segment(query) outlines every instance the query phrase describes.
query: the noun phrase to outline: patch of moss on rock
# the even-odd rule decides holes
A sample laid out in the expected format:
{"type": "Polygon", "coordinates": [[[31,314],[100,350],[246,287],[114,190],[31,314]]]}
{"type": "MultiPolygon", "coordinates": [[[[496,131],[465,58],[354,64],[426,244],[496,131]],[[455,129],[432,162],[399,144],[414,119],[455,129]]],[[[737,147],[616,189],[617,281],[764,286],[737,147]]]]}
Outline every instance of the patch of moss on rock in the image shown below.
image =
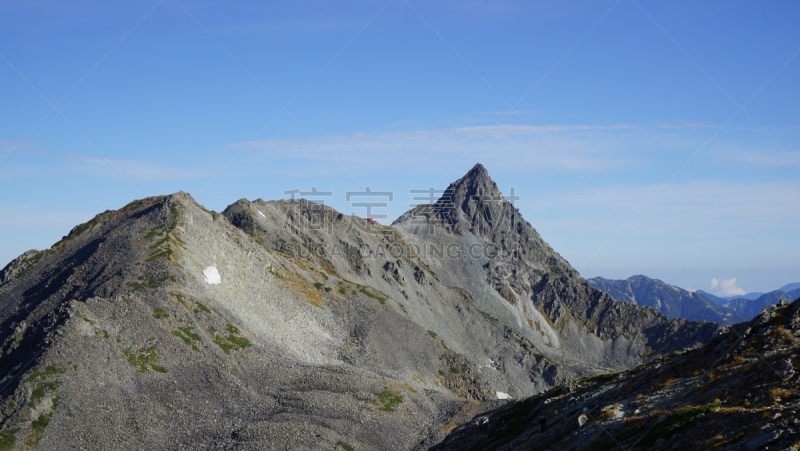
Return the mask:
{"type": "Polygon", "coordinates": [[[168,317],[169,316],[163,309],[156,307],[153,312],[153,316],[157,319],[163,319],[168,317]]]}
{"type": "Polygon", "coordinates": [[[62,374],[66,372],[66,368],[61,368],[55,365],[50,364],[46,366],[42,369],[35,370],[25,378],[25,381],[30,382],[34,382],[39,380],[43,380],[49,377],[56,375],[62,374]]]}
{"type": "Polygon", "coordinates": [[[396,406],[403,402],[403,396],[393,392],[387,387],[382,391],[375,394],[375,398],[370,402],[380,410],[383,411],[390,412],[394,411],[396,406]]]}
{"type": "Polygon", "coordinates": [[[213,341],[228,355],[232,351],[242,349],[252,346],[252,344],[249,339],[241,335],[240,331],[234,326],[230,324],[227,324],[226,329],[228,335],[217,334],[215,329],[213,327],[208,330],[214,335],[213,341]]]}
{"type": "Polygon", "coordinates": [[[13,450],[16,442],[16,435],[18,431],[19,433],[19,428],[11,428],[0,431],[0,451],[13,450]]]}
{"type": "Polygon", "coordinates": [[[192,350],[199,351],[199,348],[197,344],[200,340],[200,336],[196,333],[191,325],[185,325],[187,326],[178,327],[177,329],[172,331],[172,334],[176,336],[182,340],[186,344],[192,347],[192,350]]]}
{"type": "Polygon", "coordinates": [[[25,441],[26,449],[36,448],[42,431],[44,429],[48,426],[54,412],[58,405],[58,396],[52,400],[52,408],[49,412],[40,414],[31,424],[31,430],[25,441]]]}
{"type": "Polygon", "coordinates": [[[359,285],[359,292],[373,299],[377,300],[380,304],[384,305],[388,299],[388,295],[372,287],[363,285],[359,285]]]}
{"type": "Polygon", "coordinates": [[[135,352],[129,349],[125,349],[123,352],[130,364],[138,369],[138,371],[143,373],[148,371],[148,369],[158,372],[165,373],[167,372],[166,368],[158,364],[158,355],[155,344],[150,346],[141,348],[135,352]]]}

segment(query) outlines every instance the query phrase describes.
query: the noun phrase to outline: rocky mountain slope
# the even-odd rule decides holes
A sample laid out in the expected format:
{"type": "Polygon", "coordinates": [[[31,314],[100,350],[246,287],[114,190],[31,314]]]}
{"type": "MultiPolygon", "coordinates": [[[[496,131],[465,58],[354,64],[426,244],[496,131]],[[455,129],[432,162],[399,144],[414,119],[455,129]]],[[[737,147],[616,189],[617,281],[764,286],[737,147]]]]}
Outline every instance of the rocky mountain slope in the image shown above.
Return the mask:
{"type": "Polygon", "coordinates": [[[653,308],[671,318],[684,318],[694,320],[710,321],[727,324],[733,324],[741,322],[753,317],[746,317],[716,303],[711,299],[698,292],[691,292],[655,279],[641,275],[637,275],[624,280],[614,280],[597,277],[586,280],[590,285],[609,294],[616,300],[653,308]]]}
{"type": "Polygon", "coordinates": [[[206,210],[185,193],[138,200],[118,210],[108,211],[77,227],[49,250],[26,252],[0,272],[0,449],[314,448],[422,449],[441,440],[460,421],[505,399],[529,396],[584,376],[626,369],[656,356],[706,342],[728,329],[720,325],[669,319],[654,311],[620,303],[588,285],[568,263],[551,249],[502,195],[481,165],[451,185],[437,204],[415,208],[389,228],[307,201],[237,201],[221,214],[206,210]]]}
{"type": "Polygon", "coordinates": [[[800,397],[796,369],[800,363],[796,352],[800,343],[800,299],[791,304],[783,303],[768,307],[749,323],[739,324],[707,345],[660,358],[632,370],[586,378],[473,418],[471,422],[455,430],[437,449],[625,449],[725,449],[738,450],[771,449],[798,449],[800,445],[800,397]]]}

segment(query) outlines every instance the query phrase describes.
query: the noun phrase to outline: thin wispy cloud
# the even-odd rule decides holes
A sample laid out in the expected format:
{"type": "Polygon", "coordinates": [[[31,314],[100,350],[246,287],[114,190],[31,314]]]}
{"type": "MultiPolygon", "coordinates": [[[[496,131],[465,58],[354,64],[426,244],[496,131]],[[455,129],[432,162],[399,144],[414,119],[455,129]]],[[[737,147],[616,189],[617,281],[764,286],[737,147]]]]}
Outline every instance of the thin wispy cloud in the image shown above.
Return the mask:
{"type": "Polygon", "coordinates": [[[719,127],[718,125],[697,122],[685,121],[680,121],[676,122],[660,122],[655,125],[655,128],[668,129],[715,129],[719,127]]]}
{"type": "Polygon", "coordinates": [[[238,23],[234,26],[224,25],[220,26],[214,29],[222,35],[263,35],[267,34],[296,37],[305,34],[317,35],[349,32],[355,24],[362,20],[358,17],[348,16],[338,17],[297,17],[288,20],[284,19],[267,22],[256,20],[250,22],[238,23]]]}
{"type": "Polygon", "coordinates": [[[732,164],[763,168],[782,168],[797,169],[797,161],[800,161],[800,151],[783,151],[771,149],[766,150],[762,149],[752,149],[747,151],[741,151],[737,150],[724,152],[724,151],[715,152],[715,156],[722,162],[732,164]]]}
{"type": "Polygon", "coordinates": [[[610,132],[624,132],[636,128],[625,124],[604,126],[586,125],[520,125],[472,126],[379,133],[355,133],[348,135],[335,135],[319,137],[315,141],[300,139],[271,139],[241,143],[232,143],[230,147],[239,148],[243,147],[270,157],[325,161],[333,154],[341,162],[354,165],[355,170],[371,169],[403,166],[416,167],[423,161],[428,165],[444,164],[471,148],[486,163],[499,165],[528,163],[542,170],[553,167],[583,171],[596,171],[626,164],[612,152],[610,132]]]}
{"type": "Polygon", "coordinates": [[[89,159],[83,162],[84,164],[76,168],[75,170],[94,174],[96,170],[110,164],[121,174],[128,180],[140,182],[165,181],[172,181],[198,179],[210,177],[212,173],[211,168],[191,168],[179,163],[174,163],[160,162],[149,160],[112,160],[106,161],[98,159],[89,159]]]}
{"type": "Polygon", "coordinates": [[[94,216],[97,212],[74,210],[65,210],[55,209],[43,210],[24,205],[5,204],[0,206],[0,230],[5,229],[23,228],[27,229],[36,228],[44,228],[48,229],[57,228],[67,231],[76,225],[84,222],[94,216]]]}
{"type": "MultiPolygon", "coordinates": [[[[332,156],[357,171],[404,167],[417,169],[421,160],[432,166],[450,163],[468,149],[484,163],[497,168],[512,168],[538,172],[556,169],[571,175],[584,173],[589,174],[613,170],[643,171],[664,169],[665,160],[685,152],[692,153],[706,144],[715,127],[704,123],[690,122],[665,122],[651,125],[621,124],[519,124],[477,125],[371,133],[357,133],[321,136],[314,139],[290,139],[280,138],[230,143],[229,148],[250,150],[254,155],[323,164],[332,156]]],[[[753,147],[751,143],[738,143],[725,137],[717,137],[698,158],[703,164],[728,165],[734,164],[746,169],[753,164],[762,167],[779,167],[794,163],[785,153],[753,147]]]]}
{"type": "Polygon", "coordinates": [[[492,116],[509,117],[513,118],[516,115],[520,115],[524,116],[531,115],[539,115],[548,113],[544,110],[501,110],[497,111],[490,111],[473,113],[472,115],[478,117],[492,116]]]}
{"type": "Polygon", "coordinates": [[[22,149],[27,149],[41,146],[41,143],[34,141],[26,141],[4,140],[0,140],[0,150],[22,149]]]}
{"type": "Polygon", "coordinates": [[[0,163],[8,158],[15,157],[22,155],[38,152],[41,147],[41,143],[37,141],[33,141],[27,140],[23,141],[7,140],[0,140],[0,163]]]}
{"type": "Polygon", "coordinates": [[[13,162],[0,166],[0,175],[5,179],[17,179],[40,178],[44,176],[57,177],[69,177],[79,176],[83,179],[100,179],[117,178],[119,173],[128,180],[138,182],[169,181],[176,181],[209,178],[212,173],[212,164],[203,162],[184,162],[167,159],[162,160],[150,158],[103,159],[92,156],[72,155],[63,155],[40,151],[30,151],[25,154],[26,158],[19,158],[13,162]],[[109,172],[109,165],[117,172],[109,172]]]}
{"type": "MultiPolygon", "coordinates": [[[[681,233],[690,236],[727,236],[746,235],[775,231],[777,227],[792,229],[800,229],[800,210],[790,206],[800,204],[800,182],[778,182],[748,183],[725,181],[690,181],[679,183],[674,183],[659,192],[653,200],[630,225],[640,233],[650,235],[681,233]]],[[[603,229],[611,230],[616,227],[634,212],[660,188],[657,184],[627,184],[550,192],[545,196],[527,199],[523,196],[518,202],[521,208],[530,208],[538,218],[551,218],[546,221],[547,227],[568,227],[574,231],[597,232],[603,229]],[[586,221],[585,216],[593,217],[592,221],[586,221]]]]}

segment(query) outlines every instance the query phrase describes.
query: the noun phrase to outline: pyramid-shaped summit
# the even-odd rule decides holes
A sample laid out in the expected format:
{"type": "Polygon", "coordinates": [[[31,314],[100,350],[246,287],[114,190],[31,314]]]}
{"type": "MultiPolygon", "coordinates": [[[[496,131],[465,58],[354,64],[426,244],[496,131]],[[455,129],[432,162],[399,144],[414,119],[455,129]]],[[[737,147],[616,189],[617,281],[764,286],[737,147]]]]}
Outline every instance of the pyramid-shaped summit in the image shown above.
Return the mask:
{"type": "Polygon", "coordinates": [[[444,223],[452,227],[452,231],[461,234],[468,230],[477,235],[487,235],[500,228],[507,228],[513,226],[516,210],[511,203],[506,201],[496,183],[492,180],[484,166],[478,162],[467,174],[449,185],[433,210],[439,212],[444,223]]]}
{"type": "Polygon", "coordinates": [[[485,167],[482,164],[478,163],[461,178],[450,184],[446,192],[450,192],[454,195],[460,194],[464,196],[467,200],[471,198],[479,198],[485,200],[503,200],[503,196],[497,185],[491,178],[485,167]]]}
{"type": "Polygon", "coordinates": [[[526,242],[535,241],[537,246],[551,251],[550,247],[542,240],[532,226],[523,219],[519,211],[512,203],[515,199],[513,189],[508,197],[504,195],[482,164],[478,163],[463,176],[449,185],[435,204],[418,206],[396,220],[395,225],[406,223],[423,218],[429,223],[442,228],[447,232],[458,235],[464,235],[468,233],[498,244],[509,240],[526,242]]]}
{"type": "MultiPolygon", "coordinates": [[[[461,235],[469,231],[477,235],[485,236],[502,224],[503,217],[515,211],[513,205],[507,201],[498,187],[482,164],[478,163],[463,176],[449,185],[436,202],[430,205],[421,205],[411,210],[397,219],[394,224],[401,224],[416,219],[425,218],[430,222],[442,226],[449,232],[461,235]]],[[[512,222],[506,222],[505,227],[511,226],[512,222]]]]}
{"type": "Polygon", "coordinates": [[[463,236],[471,235],[482,241],[494,244],[499,253],[493,261],[508,268],[517,268],[518,277],[503,278],[520,292],[530,291],[530,286],[538,281],[544,273],[551,272],[578,277],[577,271],[545,242],[531,224],[524,220],[518,209],[514,206],[512,197],[506,198],[483,165],[478,163],[462,177],[450,184],[435,204],[418,206],[403,215],[395,221],[394,225],[416,232],[425,232],[434,235],[443,231],[448,234],[463,236]],[[427,222],[430,227],[419,227],[420,220],[427,222]],[[531,268],[530,272],[519,268],[531,268]]]}

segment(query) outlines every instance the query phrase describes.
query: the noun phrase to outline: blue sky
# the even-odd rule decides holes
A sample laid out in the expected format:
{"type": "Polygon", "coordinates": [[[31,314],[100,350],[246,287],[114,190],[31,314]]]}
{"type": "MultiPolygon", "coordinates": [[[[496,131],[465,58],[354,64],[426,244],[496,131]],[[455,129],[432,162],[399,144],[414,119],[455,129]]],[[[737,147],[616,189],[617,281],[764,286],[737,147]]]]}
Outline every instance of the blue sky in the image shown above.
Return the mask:
{"type": "Polygon", "coordinates": [[[440,0],[240,2],[141,0],[122,4],[97,1],[8,1],[0,5],[0,265],[31,248],[47,248],[79,223],[104,210],[118,208],[136,198],[185,190],[207,208],[220,211],[239,198],[281,199],[289,189],[332,191],[323,201],[345,213],[365,213],[346,200],[346,193],[365,189],[394,192],[392,203],[377,211],[387,223],[411,206],[413,189],[442,188],[481,161],[505,193],[513,187],[522,215],[585,276],[623,278],[640,272],[686,288],[712,290],[719,294],[769,290],[800,279],[800,40],[800,4],[792,1],[593,1],[589,2],[440,0]]]}

